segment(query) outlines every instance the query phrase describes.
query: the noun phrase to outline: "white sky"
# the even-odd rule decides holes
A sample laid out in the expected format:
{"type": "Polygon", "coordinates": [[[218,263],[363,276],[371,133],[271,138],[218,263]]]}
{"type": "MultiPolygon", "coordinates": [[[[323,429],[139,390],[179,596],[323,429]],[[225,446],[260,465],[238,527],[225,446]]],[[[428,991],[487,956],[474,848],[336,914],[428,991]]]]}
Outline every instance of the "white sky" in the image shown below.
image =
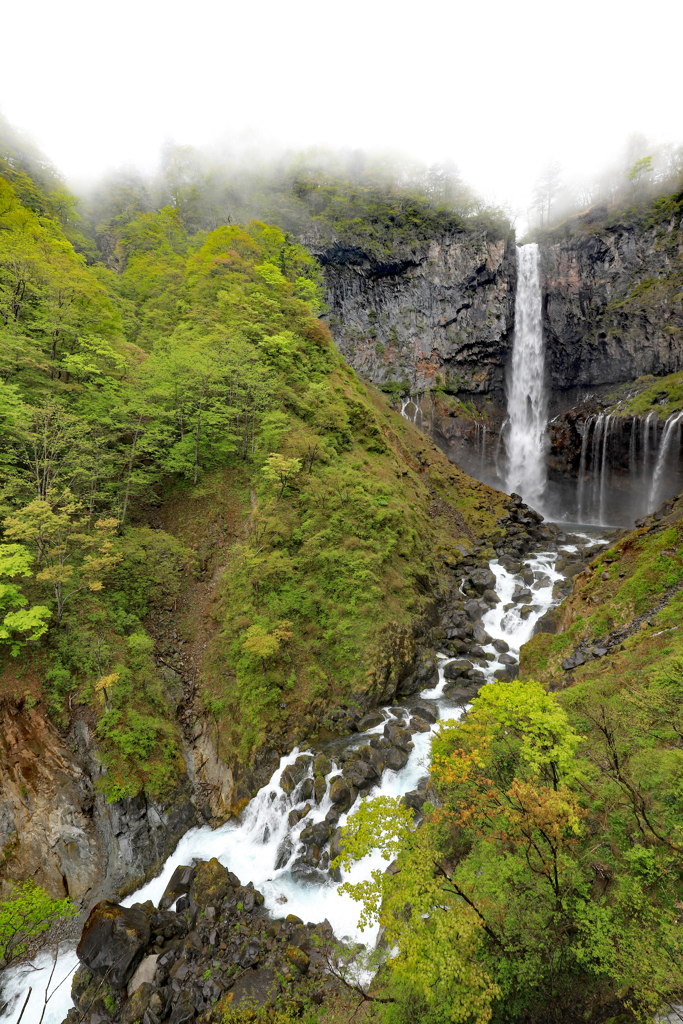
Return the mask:
{"type": "Polygon", "coordinates": [[[636,129],[657,140],[683,139],[683,87],[681,73],[683,6],[679,0],[578,0],[567,5],[537,0],[488,0],[484,3],[438,0],[348,0],[344,2],[168,0],[34,0],[30,5],[3,3],[1,24],[0,109],[11,122],[29,131],[65,175],[75,183],[126,163],[152,169],[164,139],[193,144],[209,143],[226,133],[253,132],[275,143],[400,149],[426,161],[453,159],[467,181],[487,197],[522,209],[540,169],[552,158],[561,161],[565,175],[600,169],[636,129]]]}

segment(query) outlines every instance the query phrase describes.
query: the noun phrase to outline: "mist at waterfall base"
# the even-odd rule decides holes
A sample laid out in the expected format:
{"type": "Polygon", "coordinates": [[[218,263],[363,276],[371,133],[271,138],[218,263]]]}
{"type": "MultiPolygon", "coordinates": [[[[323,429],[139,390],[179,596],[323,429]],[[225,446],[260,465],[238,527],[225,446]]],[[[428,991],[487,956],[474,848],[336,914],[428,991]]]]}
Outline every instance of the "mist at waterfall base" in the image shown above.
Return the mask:
{"type": "Polygon", "coordinates": [[[575,479],[558,470],[549,456],[548,427],[548,396],[545,381],[545,348],[542,325],[542,295],[538,263],[539,251],[537,243],[517,247],[517,287],[515,303],[515,329],[507,389],[507,413],[498,430],[492,429],[482,415],[466,433],[454,433],[447,418],[439,416],[431,396],[417,396],[402,400],[401,413],[427,432],[448,457],[470,475],[502,491],[519,493],[525,502],[549,519],[569,525],[632,527],[635,520],[655,510],[664,501],[683,491],[683,463],[680,456],[683,437],[683,412],[674,412],[663,424],[653,412],[643,417],[623,418],[602,413],[584,416],[579,422],[581,451],[575,479]]]}
{"type": "MultiPolygon", "coordinates": [[[[307,817],[290,830],[287,817],[292,808],[302,808],[301,783],[288,796],[279,784],[283,769],[294,761],[300,751],[296,750],[282,758],[277,772],[252,800],[239,818],[213,830],[207,826],[190,830],[182,839],[158,876],[122,902],[127,906],[150,899],[157,905],[176,865],[216,857],[246,884],[249,880],[263,893],[268,911],[276,918],[294,913],[306,922],[330,921],[336,935],[373,945],[377,934],[377,927],[360,932],[357,924],[361,909],[348,895],[339,893],[339,885],[328,873],[307,867],[300,862],[303,849],[299,836],[303,828],[323,819],[331,806],[329,792],[307,817]]],[[[509,653],[518,658],[521,646],[532,637],[537,620],[554,604],[553,584],[563,577],[554,568],[558,555],[577,548],[567,544],[557,552],[541,552],[525,557],[525,564],[533,573],[531,613],[524,619],[520,613],[524,605],[512,604],[513,591],[526,583],[493,560],[489,565],[496,578],[495,591],[501,601],[482,617],[482,626],[494,640],[504,639],[509,646],[509,653]]],[[[22,968],[7,971],[2,994],[8,1008],[1,1020],[15,1024],[30,984],[33,988],[30,1005],[33,1013],[21,1022],[38,1021],[52,964],[52,957],[48,952],[36,960],[37,971],[22,968]]],[[[413,733],[414,748],[405,767],[399,771],[385,770],[378,785],[365,796],[400,796],[413,789],[428,773],[432,737],[438,726],[433,726],[429,733],[413,733]]],[[[70,995],[71,975],[79,965],[73,948],[60,955],[52,986],[67,978],[48,1003],[42,1024],[61,1024],[72,1004],[70,995]]],[[[419,694],[419,701],[430,704],[439,720],[459,718],[464,707],[451,701],[445,693],[444,669],[451,659],[439,653],[438,683],[419,694]]],[[[345,879],[356,881],[369,878],[372,869],[385,869],[388,863],[376,852],[357,864],[345,879]]],[[[494,659],[480,664],[487,682],[493,681],[495,671],[504,668],[492,643],[482,649],[494,659]]],[[[352,748],[363,745],[371,734],[383,732],[384,722],[374,728],[343,742],[352,748]]],[[[396,706],[380,708],[387,722],[406,716],[408,709],[396,706]]],[[[589,545],[596,541],[584,535],[583,540],[589,545]]],[[[326,752],[334,761],[334,748],[326,752]]],[[[348,814],[339,819],[344,825],[348,814]]]]}

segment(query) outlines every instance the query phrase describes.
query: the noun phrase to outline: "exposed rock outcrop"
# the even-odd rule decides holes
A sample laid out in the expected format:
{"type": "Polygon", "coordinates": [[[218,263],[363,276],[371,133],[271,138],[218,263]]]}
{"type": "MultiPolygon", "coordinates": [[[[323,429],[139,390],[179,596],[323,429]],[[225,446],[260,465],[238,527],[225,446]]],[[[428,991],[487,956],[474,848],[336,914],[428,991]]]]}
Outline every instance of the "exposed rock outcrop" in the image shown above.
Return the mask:
{"type": "Polygon", "coordinates": [[[630,380],[645,374],[665,375],[683,367],[683,300],[681,290],[681,260],[683,256],[683,232],[674,220],[639,229],[631,225],[605,226],[595,221],[606,216],[605,210],[594,212],[592,222],[576,218],[562,241],[541,241],[540,252],[543,298],[543,324],[546,341],[546,370],[550,387],[555,391],[595,387],[630,380]]]}
{"type": "Polygon", "coordinates": [[[322,264],[328,288],[329,322],[335,341],[349,363],[367,379],[381,385],[398,381],[406,392],[422,391],[440,382],[453,392],[488,392],[503,389],[505,364],[511,341],[516,270],[514,241],[501,238],[490,240],[485,231],[464,230],[392,251],[383,262],[363,251],[338,244],[309,245],[322,264]]]}
{"type": "Polygon", "coordinates": [[[325,968],[335,938],[328,923],[306,925],[295,915],[273,921],[263,908],[263,895],[250,884],[243,886],[235,875],[215,859],[196,864],[190,896],[179,899],[176,911],[157,909],[149,902],[124,909],[106,901],[99,903],[88,918],[77,950],[81,965],[73,979],[72,994],[75,1005],[66,1018],[68,1024],[100,1024],[104,1021],[131,1024],[135,1022],[189,1024],[199,1018],[216,1022],[224,1017],[220,1008],[245,1011],[278,1002],[297,1008],[302,997],[319,1004],[332,985],[325,968]]]}
{"type": "Polygon", "coordinates": [[[156,872],[196,817],[187,777],[162,801],[154,801],[142,795],[110,804],[96,790],[92,781],[101,775],[88,725],[78,720],[68,738],[63,738],[40,710],[6,702],[0,713],[0,842],[4,852],[3,877],[8,883],[29,877],[50,891],[92,905],[93,900],[135,887],[156,872]]]}

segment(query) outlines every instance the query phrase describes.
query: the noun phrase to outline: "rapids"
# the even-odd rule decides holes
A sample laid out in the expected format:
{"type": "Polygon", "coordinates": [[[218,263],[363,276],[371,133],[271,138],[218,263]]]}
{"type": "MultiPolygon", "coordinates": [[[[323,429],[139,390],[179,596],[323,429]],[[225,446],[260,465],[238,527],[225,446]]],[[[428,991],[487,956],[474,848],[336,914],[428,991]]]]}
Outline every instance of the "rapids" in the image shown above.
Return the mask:
{"type": "MultiPolygon", "coordinates": [[[[293,913],[308,922],[328,920],[339,938],[357,939],[368,944],[376,939],[376,928],[361,934],[356,926],[360,908],[347,896],[342,896],[328,872],[306,867],[298,862],[303,848],[298,837],[304,827],[324,819],[332,803],[327,794],[305,819],[290,830],[287,819],[292,808],[305,806],[300,794],[303,781],[288,796],[280,785],[281,773],[302,751],[296,749],[281,759],[278,770],[249,803],[239,818],[212,830],[209,826],[191,829],[181,840],[160,874],[122,902],[126,906],[150,900],[157,904],[176,865],[216,857],[246,884],[249,880],[263,893],[267,909],[276,917],[293,913]]],[[[526,606],[511,601],[515,587],[527,585],[495,560],[490,562],[500,603],[483,616],[482,624],[492,639],[504,639],[517,659],[521,646],[531,638],[537,621],[554,603],[552,585],[563,577],[553,568],[560,553],[577,548],[566,544],[557,551],[541,551],[524,558],[524,568],[533,571],[531,612],[524,619],[520,611],[526,606]]],[[[53,960],[48,953],[35,960],[38,971],[27,968],[10,970],[1,995],[8,1008],[2,1020],[16,1024],[29,984],[34,990],[22,1024],[38,1021],[53,960]]],[[[387,769],[370,795],[402,796],[427,777],[434,725],[429,732],[413,734],[414,748],[405,767],[397,772],[387,769]]],[[[59,956],[52,989],[65,979],[48,1004],[42,1024],[60,1024],[71,1006],[70,976],[78,965],[73,948],[59,956]]],[[[419,700],[429,702],[440,721],[460,717],[464,709],[445,696],[444,668],[451,658],[438,654],[438,684],[419,693],[419,700]]],[[[347,745],[352,749],[365,743],[373,733],[382,733],[385,722],[405,717],[407,710],[399,705],[381,708],[385,721],[367,732],[353,735],[347,745]]],[[[372,854],[356,865],[347,878],[356,881],[369,877],[372,869],[387,867],[380,854],[372,854]]],[[[494,671],[504,667],[491,643],[483,649],[494,658],[482,665],[488,682],[494,682],[494,671]]],[[[578,534],[585,546],[598,545],[594,537],[578,534]]],[[[344,825],[347,813],[338,822],[344,825]]]]}

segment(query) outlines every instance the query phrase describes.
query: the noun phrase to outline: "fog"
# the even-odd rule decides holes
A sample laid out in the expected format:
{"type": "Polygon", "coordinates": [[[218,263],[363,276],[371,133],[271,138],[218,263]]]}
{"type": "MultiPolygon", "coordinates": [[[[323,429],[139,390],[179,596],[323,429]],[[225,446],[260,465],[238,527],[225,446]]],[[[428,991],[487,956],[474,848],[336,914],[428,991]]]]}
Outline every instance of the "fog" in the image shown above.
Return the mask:
{"type": "Polygon", "coordinates": [[[487,5],[446,2],[390,3],[385,0],[349,0],[342,6],[301,0],[295,5],[264,0],[261,4],[123,0],[115,6],[75,0],[36,0],[28,14],[21,4],[5,5],[3,12],[3,57],[0,66],[0,109],[11,122],[27,130],[75,187],[127,163],[151,172],[163,144],[169,140],[203,146],[227,136],[245,143],[257,139],[274,147],[324,146],[398,149],[427,162],[455,161],[463,175],[485,198],[518,212],[527,210],[534,182],[548,161],[558,161],[568,179],[592,172],[613,160],[628,135],[637,130],[660,142],[681,137],[679,76],[681,7],[657,1],[645,12],[634,3],[581,0],[570,5],[495,0],[487,5]]]}

